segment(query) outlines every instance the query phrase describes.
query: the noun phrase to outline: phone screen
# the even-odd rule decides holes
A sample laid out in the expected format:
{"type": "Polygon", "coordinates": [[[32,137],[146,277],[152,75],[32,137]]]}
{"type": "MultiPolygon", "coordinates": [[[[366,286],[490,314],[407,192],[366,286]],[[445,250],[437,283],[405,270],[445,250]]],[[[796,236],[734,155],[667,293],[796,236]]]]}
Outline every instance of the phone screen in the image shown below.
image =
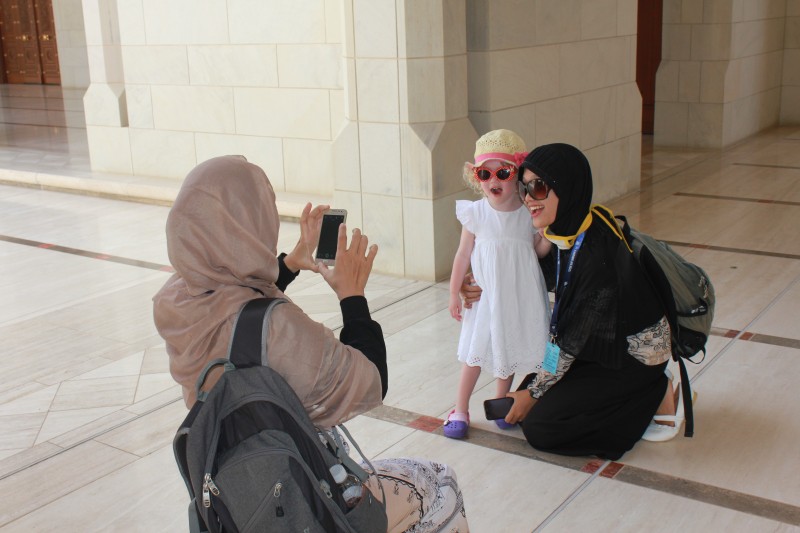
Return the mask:
{"type": "Polygon", "coordinates": [[[336,210],[333,212],[324,214],[321,229],[319,241],[316,254],[316,258],[328,264],[333,264],[336,254],[338,239],[338,231],[340,224],[344,223],[346,218],[346,213],[341,210],[336,210]]]}

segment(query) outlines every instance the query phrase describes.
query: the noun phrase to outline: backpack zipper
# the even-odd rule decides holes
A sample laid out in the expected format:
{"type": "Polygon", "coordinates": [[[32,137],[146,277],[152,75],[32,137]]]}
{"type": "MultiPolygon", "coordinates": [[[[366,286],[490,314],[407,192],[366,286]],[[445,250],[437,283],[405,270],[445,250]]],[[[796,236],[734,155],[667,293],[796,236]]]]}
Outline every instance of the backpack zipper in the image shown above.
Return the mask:
{"type": "Polygon", "coordinates": [[[274,488],[273,493],[274,498],[277,500],[276,505],[276,517],[280,517],[284,516],[284,511],[282,505],[280,501],[280,495],[282,487],[282,482],[277,482],[274,488]]]}
{"type": "Polygon", "coordinates": [[[214,494],[214,496],[219,496],[220,492],[213,480],[210,473],[206,473],[203,478],[202,495],[202,499],[204,507],[209,508],[211,505],[211,501],[209,492],[214,494]]]}
{"type": "MultiPolygon", "coordinates": [[[[240,458],[235,464],[244,460],[253,455],[268,454],[284,454],[293,459],[305,472],[308,478],[315,482],[312,486],[316,485],[320,492],[322,492],[326,498],[319,498],[323,503],[331,512],[332,516],[339,526],[345,527],[345,524],[341,524],[335,511],[338,507],[333,501],[333,495],[329,483],[323,479],[317,479],[310,467],[303,461],[300,455],[295,453],[285,448],[284,450],[262,451],[253,452],[240,458]],[[329,500],[327,503],[325,499],[329,500]]],[[[210,494],[219,497],[221,493],[218,487],[214,482],[210,473],[204,474],[203,491],[203,506],[209,509],[212,505],[210,494]]],[[[273,488],[273,496],[279,500],[283,487],[282,483],[279,480],[273,488]]],[[[280,501],[276,505],[276,516],[283,516],[284,510],[280,501]]],[[[220,502],[223,506],[225,502],[220,502]]]]}
{"type": "MultiPolygon", "coordinates": [[[[211,444],[206,450],[216,450],[221,432],[219,421],[244,405],[257,401],[265,401],[272,404],[281,409],[294,419],[295,417],[293,412],[282,398],[274,394],[266,394],[262,392],[247,395],[241,398],[227,409],[216,416],[215,428],[212,434],[211,444]]],[[[206,457],[206,471],[204,475],[202,500],[205,508],[211,508],[211,500],[209,491],[215,496],[219,496],[220,491],[214,483],[210,471],[213,466],[215,453],[208,453],[206,457]]],[[[306,472],[309,477],[317,481],[317,487],[324,493],[328,500],[323,505],[339,507],[333,501],[333,496],[329,484],[324,480],[318,480],[309,467],[305,463],[299,455],[288,452],[288,455],[294,458],[306,472]]],[[[318,440],[318,435],[315,431],[311,431],[299,422],[297,427],[303,431],[311,438],[318,440]]],[[[333,512],[334,520],[346,529],[352,529],[347,522],[341,523],[338,516],[333,512]]]]}

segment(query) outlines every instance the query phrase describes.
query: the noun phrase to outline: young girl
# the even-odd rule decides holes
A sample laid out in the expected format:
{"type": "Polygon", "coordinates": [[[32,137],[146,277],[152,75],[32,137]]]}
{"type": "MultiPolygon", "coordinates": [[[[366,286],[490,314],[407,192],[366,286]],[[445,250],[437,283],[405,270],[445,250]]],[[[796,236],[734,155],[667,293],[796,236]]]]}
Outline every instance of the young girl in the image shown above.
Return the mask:
{"type": "MultiPolygon", "coordinates": [[[[531,214],[522,203],[518,187],[518,168],[526,154],[525,143],[512,131],[501,129],[488,132],[476,142],[475,164],[466,163],[464,177],[476,191],[480,191],[485,198],[477,201],[456,201],[456,214],[463,227],[451,274],[449,308],[451,316],[462,323],[457,358],[463,363],[455,407],[444,423],[444,436],[458,439],[466,437],[469,425],[469,400],[482,369],[492,372],[496,379],[496,397],[506,397],[516,372],[527,374],[541,368],[547,339],[549,308],[546,285],[537,259],[549,253],[551,243],[536,232],[531,223],[531,214]],[[465,310],[459,293],[465,274],[471,264],[474,280],[483,290],[480,300],[465,310]]],[[[497,425],[504,429],[514,427],[503,420],[496,420],[497,425]]]]}

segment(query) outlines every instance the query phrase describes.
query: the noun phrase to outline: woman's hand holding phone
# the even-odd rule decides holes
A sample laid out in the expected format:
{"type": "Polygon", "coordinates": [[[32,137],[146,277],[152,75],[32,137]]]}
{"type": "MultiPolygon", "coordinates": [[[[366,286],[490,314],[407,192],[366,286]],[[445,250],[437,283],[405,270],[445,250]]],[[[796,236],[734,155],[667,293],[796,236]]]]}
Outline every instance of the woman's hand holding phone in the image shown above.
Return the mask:
{"type": "Polygon", "coordinates": [[[335,268],[330,268],[323,263],[319,263],[319,272],[341,300],[350,296],[364,295],[364,290],[373,266],[374,259],[377,254],[378,248],[375,244],[369,246],[367,236],[363,235],[358,228],[354,229],[352,235],[349,246],[347,242],[347,230],[345,224],[340,224],[338,231],[338,236],[335,268]]]}
{"type": "Polygon", "coordinates": [[[346,223],[347,213],[346,209],[329,209],[322,215],[322,220],[318,243],[316,247],[316,262],[331,266],[335,264],[338,240],[338,232],[340,225],[346,223]]]}
{"type": "Polygon", "coordinates": [[[320,205],[313,208],[311,203],[307,203],[301,214],[300,223],[300,227],[301,235],[295,247],[284,259],[284,263],[291,271],[296,272],[302,270],[309,270],[315,272],[319,271],[318,265],[314,258],[313,254],[319,240],[323,216],[330,206],[326,205],[320,205]]]}
{"type": "Polygon", "coordinates": [[[509,392],[506,396],[513,398],[514,402],[504,420],[508,423],[515,424],[523,421],[537,401],[537,400],[531,397],[529,392],[526,388],[522,390],[509,392]]]}

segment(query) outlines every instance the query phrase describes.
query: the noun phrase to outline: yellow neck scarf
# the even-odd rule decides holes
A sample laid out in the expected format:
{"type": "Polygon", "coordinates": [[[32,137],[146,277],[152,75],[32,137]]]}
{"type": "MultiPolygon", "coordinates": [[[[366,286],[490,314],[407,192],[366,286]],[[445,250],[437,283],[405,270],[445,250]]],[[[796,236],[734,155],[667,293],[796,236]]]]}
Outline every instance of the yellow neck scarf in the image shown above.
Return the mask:
{"type": "Polygon", "coordinates": [[[612,230],[626,245],[630,251],[630,247],[621,230],[611,210],[604,206],[599,204],[593,204],[589,212],[583,221],[575,235],[567,236],[559,236],[549,233],[549,227],[545,229],[544,234],[546,238],[560,249],[571,249],[579,235],[588,229],[593,220],[592,212],[596,213],[602,221],[608,225],[612,230]],[[605,210],[607,214],[605,214],[600,210],[605,210]]]}
{"type": "Polygon", "coordinates": [[[579,235],[585,231],[592,224],[592,214],[590,211],[584,219],[576,234],[569,236],[562,236],[554,235],[549,232],[549,226],[545,228],[544,235],[545,238],[554,244],[560,249],[571,249],[579,235]]]}

